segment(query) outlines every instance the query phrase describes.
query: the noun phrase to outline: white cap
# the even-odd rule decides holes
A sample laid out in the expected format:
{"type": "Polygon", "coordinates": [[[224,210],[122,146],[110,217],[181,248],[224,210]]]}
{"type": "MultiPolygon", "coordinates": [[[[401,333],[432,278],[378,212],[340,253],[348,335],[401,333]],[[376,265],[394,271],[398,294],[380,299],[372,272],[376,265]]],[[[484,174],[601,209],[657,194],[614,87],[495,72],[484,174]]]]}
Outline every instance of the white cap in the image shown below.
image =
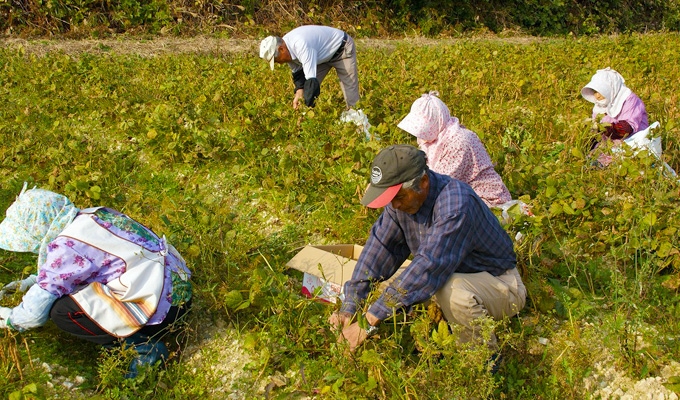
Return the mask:
{"type": "Polygon", "coordinates": [[[275,65],[274,59],[276,54],[277,48],[277,40],[275,36],[270,36],[264,39],[263,39],[260,45],[260,57],[268,61],[269,61],[271,70],[274,70],[274,63],[275,65]]]}

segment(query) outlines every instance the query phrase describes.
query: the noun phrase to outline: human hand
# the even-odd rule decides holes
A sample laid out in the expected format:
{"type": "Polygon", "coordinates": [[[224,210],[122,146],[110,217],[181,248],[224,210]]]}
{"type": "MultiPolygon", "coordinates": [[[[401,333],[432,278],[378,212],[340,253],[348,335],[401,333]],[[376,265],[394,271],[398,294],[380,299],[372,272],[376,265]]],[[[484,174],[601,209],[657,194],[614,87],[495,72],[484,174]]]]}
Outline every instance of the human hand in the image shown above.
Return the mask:
{"type": "Polygon", "coordinates": [[[338,344],[347,341],[349,346],[349,350],[352,354],[356,349],[368,336],[368,335],[365,329],[361,328],[358,322],[355,322],[345,327],[342,331],[338,338],[338,344]]]}
{"type": "Polygon", "coordinates": [[[293,107],[296,111],[298,109],[300,105],[300,101],[303,100],[304,92],[304,90],[302,89],[298,89],[295,93],[295,94],[293,102],[293,107]]]}
{"type": "Polygon", "coordinates": [[[0,298],[6,293],[17,292],[25,292],[37,282],[37,275],[31,275],[24,279],[11,282],[4,286],[0,292],[1,295],[0,298]]]}
{"type": "Polygon", "coordinates": [[[9,317],[11,313],[12,309],[10,308],[4,307],[0,307],[0,329],[10,329],[10,325],[8,323],[9,317]]]}
{"type": "Polygon", "coordinates": [[[381,321],[374,315],[369,312],[359,317],[358,321],[349,325],[346,325],[338,338],[338,343],[341,343],[346,340],[349,345],[349,350],[352,354],[359,345],[377,330],[377,326],[381,321]]]}
{"type": "Polygon", "coordinates": [[[352,318],[351,314],[345,312],[341,312],[335,311],[329,318],[329,322],[331,326],[335,329],[343,329],[348,326],[351,322],[351,318],[352,318]]]}

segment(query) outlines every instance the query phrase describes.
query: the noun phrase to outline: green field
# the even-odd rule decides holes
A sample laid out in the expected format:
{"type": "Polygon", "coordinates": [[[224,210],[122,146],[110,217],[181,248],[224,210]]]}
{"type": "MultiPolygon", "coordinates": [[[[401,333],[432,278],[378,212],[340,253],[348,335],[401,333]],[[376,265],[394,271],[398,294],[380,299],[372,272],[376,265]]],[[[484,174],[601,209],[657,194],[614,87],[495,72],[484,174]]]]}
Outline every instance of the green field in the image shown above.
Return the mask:
{"type": "MultiPolygon", "coordinates": [[[[680,298],[679,186],[676,180],[663,176],[660,160],[630,151],[605,170],[591,167],[586,155],[592,106],[579,93],[596,70],[610,65],[626,78],[626,83],[646,104],[650,122],[659,121],[665,161],[680,172],[680,35],[650,34],[578,39],[504,39],[492,37],[435,41],[357,41],[362,108],[380,139],[367,141],[354,125],[338,122],[344,105],[335,74],[328,74],[315,109],[293,110],[291,73],[281,65],[273,72],[257,57],[255,40],[250,52],[196,52],[154,55],[119,53],[101,44],[97,51],[72,54],[0,47],[0,205],[4,211],[25,182],[65,194],[80,208],[103,205],[118,209],[166,236],[186,258],[193,272],[196,302],[186,330],[171,337],[171,361],[165,370],[150,370],[133,380],[123,380],[126,353],[103,353],[95,346],[72,339],[51,325],[21,334],[0,331],[0,395],[13,398],[185,399],[189,398],[374,399],[530,399],[639,398],[644,393],[680,394],[680,298]],[[506,357],[497,376],[484,369],[484,350],[458,347],[431,318],[432,311],[421,306],[407,320],[402,316],[384,324],[380,336],[347,357],[326,322],[334,307],[299,296],[302,275],[284,265],[305,244],[364,243],[378,212],[359,205],[373,156],[387,144],[416,142],[396,126],[418,96],[435,89],[462,123],[480,135],[513,197],[530,204],[535,217],[516,215],[504,226],[512,237],[523,233],[516,246],[520,270],[530,294],[521,316],[496,327],[506,357]]],[[[34,270],[37,257],[0,251],[0,282],[4,284],[34,270]]],[[[19,295],[3,300],[2,306],[15,306],[19,295]]]]}

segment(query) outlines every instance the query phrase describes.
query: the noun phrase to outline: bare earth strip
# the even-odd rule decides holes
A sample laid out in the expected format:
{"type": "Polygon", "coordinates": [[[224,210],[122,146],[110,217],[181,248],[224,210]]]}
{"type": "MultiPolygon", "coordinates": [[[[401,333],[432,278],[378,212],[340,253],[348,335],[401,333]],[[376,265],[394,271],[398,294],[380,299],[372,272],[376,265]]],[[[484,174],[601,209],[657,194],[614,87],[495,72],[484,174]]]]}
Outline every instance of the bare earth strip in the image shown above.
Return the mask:
{"type": "MultiPolygon", "coordinates": [[[[195,53],[220,54],[239,52],[257,52],[259,39],[233,39],[199,36],[190,38],[156,37],[152,39],[137,39],[125,38],[121,39],[49,40],[30,40],[14,38],[0,39],[0,48],[21,49],[31,54],[42,55],[49,53],[62,53],[70,55],[75,55],[84,53],[95,54],[129,54],[150,57],[168,54],[195,53]]],[[[469,39],[436,39],[418,38],[396,39],[357,39],[359,46],[370,48],[383,48],[392,49],[400,43],[418,46],[437,45],[463,40],[496,40],[519,44],[525,44],[543,40],[538,38],[524,37],[507,38],[487,37],[469,39]]]]}
{"type": "Polygon", "coordinates": [[[15,49],[22,49],[28,53],[43,55],[49,53],[64,53],[70,55],[76,55],[84,53],[95,54],[126,54],[152,57],[166,54],[199,53],[217,54],[237,52],[255,51],[257,44],[255,40],[239,39],[224,39],[205,37],[197,37],[193,38],[155,38],[151,40],[135,39],[112,39],[96,40],[92,39],[80,40],[41,40],[7,39],[0,40],[0,47],[15,49]]]}

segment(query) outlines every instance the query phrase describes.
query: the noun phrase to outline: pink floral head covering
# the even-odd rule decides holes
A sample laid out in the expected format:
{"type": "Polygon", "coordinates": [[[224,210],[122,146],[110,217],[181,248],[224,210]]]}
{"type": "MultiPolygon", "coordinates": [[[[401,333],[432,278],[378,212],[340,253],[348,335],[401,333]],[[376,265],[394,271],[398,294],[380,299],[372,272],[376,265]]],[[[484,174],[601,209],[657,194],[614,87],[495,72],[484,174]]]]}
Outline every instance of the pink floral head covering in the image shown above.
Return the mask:
{"type": "Polygon", "coordinates": [[[437,91],[431,91],[427,94],[424,94],[412,104],[409,114],[398,124],[398,127],[404,130],[417,138],[427,142],[437,139],[440,133],[446,129],[451,119],[450,111],[446,105],[438,98],[439,94],[437,91]]]}
{"type": "Polygon", "coordinates": [[[21,192],[13,204],[7,209],[5,218],[0,225],[0,248],[11,251],[38,253],[38,266],[42,265],[46,259],[47,251],[47,245],[57,237],[72,221],[79,211],[65,196],[47,190],[34,188],[26,190],[27,184],[25,183],[21,192]]]}

